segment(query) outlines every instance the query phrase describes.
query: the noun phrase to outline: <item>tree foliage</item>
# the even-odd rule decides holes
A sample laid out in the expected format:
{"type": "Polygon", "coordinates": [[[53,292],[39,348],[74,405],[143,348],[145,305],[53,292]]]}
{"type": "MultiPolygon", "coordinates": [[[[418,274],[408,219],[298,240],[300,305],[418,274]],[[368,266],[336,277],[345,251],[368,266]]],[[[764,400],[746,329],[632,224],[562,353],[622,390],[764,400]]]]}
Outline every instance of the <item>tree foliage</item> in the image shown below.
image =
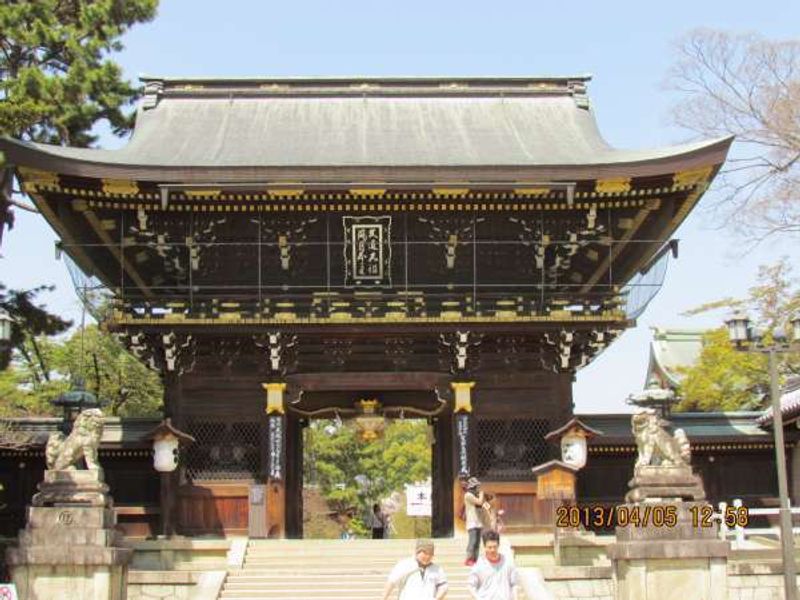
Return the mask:
{"type": "MultiPolygon", "coordinates": [[[[356,510],[359,515],[369,509],[373,503],[389,496],[396,491],[403,491],[405,485],[428,479],[431,474],[431,449],[428,437],[428,426],[424,420],[395,420],[388,423],[382,439],[372,442],[364,442],[359,439],[353,427],[346,423],[338,424],[328,420],[313,420],[306,431],[304,450],[304,479],[307,485],[318,486],[332,511],[341,512],[356,510]]],[[[356,530],[364,526],[357,518],[353,524],[356,530]]]]}
{"type": "Polygon", "coordinates": [[[0,372],[0,416],[31,415],[61,415],[49,402],[80,381],[101,400],[105,414],[113,416],[159,416],[164,395],[158,375],[151,371],[133,356],[112,336],[92,324],[83,330],[76,331],[68,338],[60,340],[39,336],[25,341],[22,346],[25,352],[16,351],[10,368],[0,372]],[[29,349],[34,341],[38,350],[36,354],[29,349]]]}
{"type": "Polygon", "coordinates": [[[49,369],[45,354],[39,343],[40,339],[63,333],[70,327],[71,323],[47,311],[43,304],[36,304],[36,298],[41,292],[54,290],[52,286],[42,286],[29,290],[8,290],[0,283],[0,307],[8,313],[13,322],[9,347],[0,358],[0,370],[6,367],[11,356],[9,350],[16,350],[31,367],[36,370],[34,376],[37,380],[48,379],[49,369]]]}
{"type": "MultiPolygon", "coordinates": [[[[705,411],[754,409],[763,408],[768,397],[769,383],[767,360],[764,355],[737,351],[731,345],[725,327],[708,332],[704,337],[703,349],[696,364],[683,370],[685,377],[681,383],[679,392],[682,398],[677,410],[696,410],[705,411]]],[[[694,314],[720,309],[744,311],[751,318],[753,325],[763,331],[766,341],[770,343],[773,333],[779,328],[790,332],[789,320],[800,312],[800,286],[794,276],[791,263],[785,258],[772,265],[760,267],[757,282],[743,299],[728,298],[698,307],[686,314],[694,314]]],[[[782,376],[800,373],[800,357],[796,354],[781,354],[779,369],[782,376]]]]}
{"type": "MultiPolygon", "coordinates": [[[[6,0],[0,4],[0,134],[26,140],[76,146],[89,146],[97,140],[92,130],[98,121],[108,121],[114,134],[121,135],[130,131],[134,119],[125,109],[137,96],[139,90],[123,77],[121,68],[108,56],[122,49],[121,36],[133,25],[151,20],[155,16],[158,0],[6,0]]],[[[4,225],[12,225],[11,170],[0,170],[0,241],[4,225]]]]}
{"type": "Polygon", "coordinates": [[[739,35],[699,28],[684,37],[678,43],[678,58],[669,76],[669,86],[682,93],[684,99],[674,108],[674,119],[677,124],[707,137],[736,135],[736,150],[719,177],[724,193],[718,205],[733,226],[750,237],[759,238],[778,232],[800,232],[800,40],[774,41],[751,35],[739,35]]]}

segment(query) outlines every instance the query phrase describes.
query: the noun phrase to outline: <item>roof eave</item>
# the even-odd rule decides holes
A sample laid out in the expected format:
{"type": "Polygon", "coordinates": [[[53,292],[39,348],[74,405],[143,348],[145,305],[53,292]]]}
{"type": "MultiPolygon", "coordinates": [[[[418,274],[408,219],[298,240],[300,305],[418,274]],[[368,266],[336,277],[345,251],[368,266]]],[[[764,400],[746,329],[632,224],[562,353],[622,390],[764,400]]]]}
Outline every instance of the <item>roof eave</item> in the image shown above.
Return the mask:
{"type": "MultiPolygon", "coordinates": [[[[388,185],[395,183],[461,182],[552,181],[575,181],[605,178],[654,176],[722,164],[734,138],[730,137],[713,140],[689,150],[626,162],[552,165],[524,164],[396,165],[267,165],[218,166],[198,165],[165,166],[103,161],[89,157],[99,150],[87,149],[80,152],[87,157],[66,156],[61,147],[25,142],[4,137],[0,139],[0,149],[12,165],[79,177],[186,183],[223,183],[296,180],[341,183],[380,181],[388,185]]],[[[124,150],[119,150],[120,155],[124,160],[124,150]]]]}

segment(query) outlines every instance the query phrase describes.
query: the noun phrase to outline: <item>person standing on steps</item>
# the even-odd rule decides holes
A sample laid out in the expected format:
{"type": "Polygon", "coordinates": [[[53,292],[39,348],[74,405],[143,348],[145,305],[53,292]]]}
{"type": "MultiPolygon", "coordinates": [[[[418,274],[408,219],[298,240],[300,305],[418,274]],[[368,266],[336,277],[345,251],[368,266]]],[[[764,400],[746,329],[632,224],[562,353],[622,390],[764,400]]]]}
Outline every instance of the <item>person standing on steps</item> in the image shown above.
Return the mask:
{"type": "Polygon", "coordinates": [[[488,511],[490,507],[487,501],[484,493],[480,488],[480,483],[478,479],[474,477],[470,477],[466,483],[466,491],[464,495],[465,515],[466,526],[468,533],[467,557],[464,564],[471,567],[477,560],[481,537],[481,533],[483,526],[483,521],[481,511],[488,511]]]}
{"type": "Polygon", "coordinates": [[[484,547],[484,553],[471,568],[468,578],[468,589],[473,599],[478,600],[517,600],[520,587],[517,571],[512,561],[499,552],[500,537],[498,533],[492,530],[486,530],[481,536],[484,547]]]}
{"type": "Polygon", "coordinates": [[[443,600],[447,594],[448,588],[447,578],[443,569],[433,563],[434,545],[431,540],[417,540],[415,546],[415,555],[399,561],[390,572],[384,591],[382,600],[389,600],[392,592],[396,587],[399,591],[398,600],[443,600]]]}
{"type": "Polygon", "coordinates": [[[370,516],[370,525],[372,532],[372,539],[383,539],[385,534],[387,515],[382,510],[379,504],[375,503],[372,507],[372,512],[370,516]]]}

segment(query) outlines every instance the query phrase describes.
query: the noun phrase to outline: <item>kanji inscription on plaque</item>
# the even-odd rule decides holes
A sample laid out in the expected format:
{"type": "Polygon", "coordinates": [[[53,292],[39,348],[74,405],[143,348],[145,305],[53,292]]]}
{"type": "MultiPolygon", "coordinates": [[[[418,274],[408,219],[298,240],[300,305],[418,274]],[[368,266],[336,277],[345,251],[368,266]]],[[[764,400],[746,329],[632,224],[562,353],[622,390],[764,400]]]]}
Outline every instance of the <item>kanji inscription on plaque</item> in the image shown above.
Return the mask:
{"type": "Polygon", "coordinates": [[[345,236],[345,285],[349,287],[366,286],[384,286],[391,285],[391,244],[390,239],[391,217],[343,217],[345,236]]]}

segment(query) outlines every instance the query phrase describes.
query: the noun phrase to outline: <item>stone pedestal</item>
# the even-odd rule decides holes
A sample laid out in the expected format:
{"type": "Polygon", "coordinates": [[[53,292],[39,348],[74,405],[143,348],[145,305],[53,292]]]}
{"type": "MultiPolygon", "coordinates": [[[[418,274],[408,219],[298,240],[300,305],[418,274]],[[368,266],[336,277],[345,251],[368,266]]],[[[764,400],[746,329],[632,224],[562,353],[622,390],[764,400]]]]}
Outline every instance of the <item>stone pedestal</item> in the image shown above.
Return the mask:
{"type": "Polygon", "coordinates": [[[727,600],[727,558],[729,551],[729,542],[717,538],[717,523],[704,521],[700,502],[644,502],[623,505],[617,508],[618,514],[634,515],[638,523],[617,528],[617,542],[609,546],[608,553],[612,560],[617,600],[727,600]],[[646,510],[649,522],[643,523],[646,510]],[[674,515],[674,520],[666,515],[674,515]],[[658,514],[654,523],[653,517],[658,514]]]}
{"type": "Polygon", "coordinates": [[[629,503],[635,503],[650,500],[668,499],[697,501],[706,499],[702,479],[693,473],[690,465],[668,466],[647,465],[636,467],[633,478],[629,482],[629,490],[624,500],[629,503]]]}
{"type": "Polygon", "coordinates": [[[8,548],[6,558],[21,599],[26,600],[49,600],[55,598],[79,598],[89,600],[126,600],[127,566],[133,550],[121,547],[119,534],[115,531],[116,517],[101,470],[45,471],[45,478],[33,500],[34,505],[28,508],[26,528],[20,532],[18,548],[8,548]]]}

